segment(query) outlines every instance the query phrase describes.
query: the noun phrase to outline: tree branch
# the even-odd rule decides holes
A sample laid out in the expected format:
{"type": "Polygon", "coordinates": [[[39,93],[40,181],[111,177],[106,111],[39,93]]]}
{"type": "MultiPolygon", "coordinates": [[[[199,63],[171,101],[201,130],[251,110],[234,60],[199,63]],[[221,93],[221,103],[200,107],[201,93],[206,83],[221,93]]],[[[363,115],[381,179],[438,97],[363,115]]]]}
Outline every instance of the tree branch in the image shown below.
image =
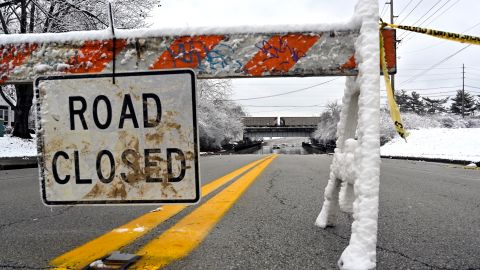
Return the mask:
{"type": "Polygon", "coordinates": [[[3,16],[3,14],[0,10],[0,19],[4,33],[6,34],[10,34],[9,33],[8,27],[3,16]]]}
{"type": "Polygon", "coordinates": [[[55,2],[52,1],[50,4],[50,7],[48,13],[42,8],[34,1],[35,5],[44,13],[46,17],[44,25],[43,30],[44,33],[48,31],[49,29],[50,22],[53,17],[52,18],[52,14],[55,8],[55,2]]]}
{"type": "Polygon", "coordinates": [[[35,5],[34,1],[31,1],[30,15],[29,24],[29,32],[32,33],[34,32],[35,20],[35,5]]]}
{"type": "Polygon", "coordinates": [[[21,9],[20,22],[20,33],[26,33],[27,31],[27,13],[26,2],[25,0],[21,0],[21,4],[20,5],[21,9]]]}
{"type": "Polygon", "coordinates": [[[12,4],[15,4],[21,1],[22,0],[11,0],[13,1],[3,2],[5,3],[0,3],[0,8],[3,7],[8,6],[12,4]]]}
{"type": "Polygon", "coordinates": [[[2,85],[0,88],[0,94],[2,97],[12,109],[15,109],[16,108],[16,104],[15,106],[10,99],[11,98],[8,98],[4,92],[4,88],[2,85]]]}
{"type": "Polygon", "coordinates": [[[73,4],[72,4],[67,1],[64,3],[79,11],[85,14],[86,15],[91,16],[89,17],[93,18],[99,22],[103,24],[103,25],[108,27],[108,24],[104,22],[99,18],[97,16],[86,10],[84,10],[78,7],[73,4]]]}
{"type": "Polygon", "coordinates": [[[8,6],[12,11],[12,13],[16,16],[19,21],[20,21],[20,17],[16,12],[14,8],[10,5],[8,6]]]}

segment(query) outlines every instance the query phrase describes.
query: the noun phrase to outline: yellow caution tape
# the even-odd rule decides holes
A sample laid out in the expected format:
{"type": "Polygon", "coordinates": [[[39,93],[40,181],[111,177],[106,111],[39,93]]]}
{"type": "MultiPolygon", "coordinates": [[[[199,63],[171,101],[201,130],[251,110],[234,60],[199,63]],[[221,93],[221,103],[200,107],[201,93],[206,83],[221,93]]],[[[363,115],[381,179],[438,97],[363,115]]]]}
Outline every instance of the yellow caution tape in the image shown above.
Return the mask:
{"type": "Polygon", "coordinates": [[[477,45],[480,45],[480,37],[473,36],[460,34],[430,29],[410,26],[398,25],[381,22],[381,27],[389,26],[389,27],[413,32],[420,33],[448,40],[477,45]]]}
{"type": "Polygon", "coordinates": [[[385,80],[385,84],[387,93],[387,98],[389,106],[391,119],[393,120],[397,132],[402,138],[406,140],[406,137],[410,134],[405,130],[398,106],[395,101],[392,87],[391,86],[390,79],[388,73],[385,56],[385,52],[383,36],[380,30],[380,57],[383,74],[385,80]]]}

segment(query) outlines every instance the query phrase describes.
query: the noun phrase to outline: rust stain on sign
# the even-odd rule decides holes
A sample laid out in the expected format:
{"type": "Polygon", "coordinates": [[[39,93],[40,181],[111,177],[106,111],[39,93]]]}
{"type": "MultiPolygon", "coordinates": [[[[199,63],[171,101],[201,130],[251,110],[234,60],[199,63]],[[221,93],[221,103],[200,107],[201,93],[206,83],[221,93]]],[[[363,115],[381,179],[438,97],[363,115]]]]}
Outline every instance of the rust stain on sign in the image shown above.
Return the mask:
{"type": "Polygon", "coordinates": [[[38,130],[41,153],[41,168],[43,197],[46,204],[153,203],[193,203],[199,200],[198,150],[195,112],[195,78],[191,69],[161,72],[123,73],[116,74],[116,85],[112,84],[111,78],[105,75],[89,76],[82,75],[65,77],[40,77],[36,83],[39,110],[38,130]]]}

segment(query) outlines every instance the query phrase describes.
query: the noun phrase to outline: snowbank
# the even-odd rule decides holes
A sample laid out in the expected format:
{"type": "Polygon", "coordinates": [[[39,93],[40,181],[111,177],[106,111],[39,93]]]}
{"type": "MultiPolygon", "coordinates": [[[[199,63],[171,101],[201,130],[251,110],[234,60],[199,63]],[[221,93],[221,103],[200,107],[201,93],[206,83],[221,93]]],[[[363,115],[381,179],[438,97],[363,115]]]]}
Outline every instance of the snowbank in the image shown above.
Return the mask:
{"type": "Polygon", "coordinates": [[[471,161],[474,162],[480,162],[480,128],[466,128],[458,129],[435,128],[429,129],[409,130],[410,134],[406,143],[402,138],[397,137],[381,147],[381,155],[392,156],[434,158],[471,161]]]}
{"type": "Polygon", "coordinates": [[[9,157],[32,157],[37,156],[37,151],[36,140],[34,139],[29,140],[17,138],[7,134],[3,136],[5,137],[0,137],[0,158],[9,157]]]}

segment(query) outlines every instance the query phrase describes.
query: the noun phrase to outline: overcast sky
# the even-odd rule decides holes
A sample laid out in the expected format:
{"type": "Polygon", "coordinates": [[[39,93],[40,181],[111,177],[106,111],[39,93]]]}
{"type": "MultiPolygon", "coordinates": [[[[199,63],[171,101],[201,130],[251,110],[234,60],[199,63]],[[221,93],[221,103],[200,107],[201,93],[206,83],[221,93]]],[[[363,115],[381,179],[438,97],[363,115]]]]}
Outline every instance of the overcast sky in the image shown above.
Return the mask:
{"type": "MultiPolygon", "coordinates": [[[[172,27],[255,25],[296,24],[339,23],[346,22],[352,16],[356,0],[246,0],[238,1],[216,0],[162,0],[161,6],[152,12],[150,20],[153,28],[172,27]]],[[[402,40],[398,46],[397,61],[396,89],[417,90],[421,95],[436,98],[452,95],[462,86],[462,64],[465,64],[465,90],[473,94],[480,95],[480,54],[480,46],[474,44],[470,46],[450,41],[446,41],[423,35],[397,30],[397,38],[402,40]]],[[[266,99],[239,101],[251,116],[318,116],[323,110],[325,104],[342,99],[345,77],[312,77],[310,78],[283,78],[239,79],[233,80],[233,99],[242,99],[281,93],[312,86],[333,79],[332,82],[295,93],[266,99]],[[318,105],[317,107],[278,107],[281,106],[309,106],[318,105]]],[[[395,23],[480,36],[479,0],[394,0],[395,23]]],[[[379,0],[379,12],[385,21],[390,21],[390,6],[379,0]]],[[[385,96],[384,89],[380,95],[385,96]]],[[[382,105],[386,102],[382,97],[382,105]]]]}

